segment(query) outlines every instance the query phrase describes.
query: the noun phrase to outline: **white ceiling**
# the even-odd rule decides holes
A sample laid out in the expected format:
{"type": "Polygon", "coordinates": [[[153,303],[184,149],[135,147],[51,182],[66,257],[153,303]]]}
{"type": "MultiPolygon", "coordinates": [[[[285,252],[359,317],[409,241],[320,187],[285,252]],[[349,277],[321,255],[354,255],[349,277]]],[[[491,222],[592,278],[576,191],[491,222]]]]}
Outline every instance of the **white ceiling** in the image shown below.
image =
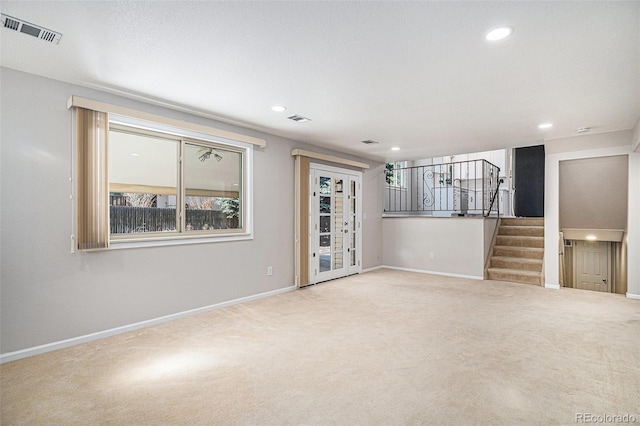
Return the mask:
{"type": "Polygon", "coordinates": [[[640,2],[338,2],[332,1],[310,2],[135,2],[131,1],[85,2],[30,2],[0,1],[1,12],[64,34],[58,46],[4,28],[0,31],[2,66],[91,87],[130,94],[183,107],[266,132],[378,160],[402,160],[537,144],[547,139],[575,136],[577,127],[592,127],[591,134],[633,128],[640,116],[640,2]],[[483,37],[491,29],[506,24],[516,29],[510,38],[490,44],[483,37]],[[295,113],[313,119],[299,124],[285,118],[295,113]],[[536,125],[546,121],[554,122],[554,128],[540,131],[536,125]],[[286,105],[287,111],[278,114],[269,108],[276,104],[286,105]],[[370,138],[381,143],[369,147],[359,142],[370,138]]]}

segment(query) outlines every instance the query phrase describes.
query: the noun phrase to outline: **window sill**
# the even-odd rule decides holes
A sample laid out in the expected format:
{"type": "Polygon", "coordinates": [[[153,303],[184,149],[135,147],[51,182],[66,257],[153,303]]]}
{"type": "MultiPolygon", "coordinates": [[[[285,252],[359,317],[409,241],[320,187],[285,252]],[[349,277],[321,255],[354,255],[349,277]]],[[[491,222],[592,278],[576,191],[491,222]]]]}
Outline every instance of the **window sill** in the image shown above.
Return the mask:
{"type": "Polygon", "coordinates": [[[151,238],[123,239],[112,239],[108,250],[126,249],[135,248],[151,247],[170,246],[198,244],[225,242],[253,240],[253,233],[244,233],[242,234],[233,234],[210,236],[178,236],[151,238]]]}

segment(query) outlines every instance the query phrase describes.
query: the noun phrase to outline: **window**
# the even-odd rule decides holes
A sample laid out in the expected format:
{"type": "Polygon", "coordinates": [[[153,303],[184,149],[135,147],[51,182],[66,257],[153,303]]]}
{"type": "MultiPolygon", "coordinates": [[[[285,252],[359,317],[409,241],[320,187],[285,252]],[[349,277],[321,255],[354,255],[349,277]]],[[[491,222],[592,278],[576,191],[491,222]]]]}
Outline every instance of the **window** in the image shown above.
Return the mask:
{"type": "Polygon", "coordinates": [[[178,136],[124,126],[111,122],[109,130],[108,166],[110,233],[112,240],[134,237],[157,236],[176,234],[183,235],[221,234],[243,231],[243,149],[209,142],[182,138],[178,136]]]}
{"type": "Polygon", "coordinates": [[[402,162],[386,163],[386,181],[388,186],[393,187],[405,188],[407,179],[407,172],[406,168],[407,162],[402,162]]]}
{"type": "Polygon", "coordinates": [[[109,114],[78,107],[76,118],[78,135],[77,214],[77,247],[81,250],[105,249],[112,243],[122,247],[133,246],[174,244],[176,240],[191,242],[217,241],[252,238],[251,189],[252,142],[246,143],[189,129],[116,114],[109,114]]]}

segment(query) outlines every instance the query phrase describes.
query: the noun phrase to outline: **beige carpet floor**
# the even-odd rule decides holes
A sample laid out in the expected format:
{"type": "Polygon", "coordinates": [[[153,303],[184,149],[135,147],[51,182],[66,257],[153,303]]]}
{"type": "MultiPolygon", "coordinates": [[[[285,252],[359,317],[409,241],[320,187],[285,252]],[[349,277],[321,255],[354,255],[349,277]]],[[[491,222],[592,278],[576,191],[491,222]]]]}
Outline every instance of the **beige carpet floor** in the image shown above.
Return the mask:
{"type": "Polygon", "coordinates": [[[1,365],[1,425],[27,424],[214,425],[457,425],[576,424],[576,415],[632,415],[640,425],[640,302],[615,295],[568,289],[557,291],[532,286],[492,281],[476,281],[386,270],[380,270],[276,296],[1,365]]]}

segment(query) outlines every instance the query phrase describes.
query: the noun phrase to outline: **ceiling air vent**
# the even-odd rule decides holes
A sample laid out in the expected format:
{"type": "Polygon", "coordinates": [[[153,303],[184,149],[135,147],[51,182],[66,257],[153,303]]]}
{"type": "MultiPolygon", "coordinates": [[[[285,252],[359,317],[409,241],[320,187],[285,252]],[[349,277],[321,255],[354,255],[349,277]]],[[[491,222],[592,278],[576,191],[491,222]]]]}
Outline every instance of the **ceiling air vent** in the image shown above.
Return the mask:
{"type": "Polygon", "coordinates": [[[62,36],[62,34],[21,20],[1,13],[1,22],[3,27],[7,29],[23,33],[51,43],[58,44],[62,36]]]}
{"type": "Polygon", "coordinates": [[[287,118],[290,119],[296,122],[307,122],[312,120],[308,118],[297,114],[290,116],[287,118]]]}
{"type": "Polygon", "coordinates": [[[380,144],[378,143],[380,142],[376,141],[370,139],[368,140],[364,140],[360,142],[367,145],[380,144]]]}

